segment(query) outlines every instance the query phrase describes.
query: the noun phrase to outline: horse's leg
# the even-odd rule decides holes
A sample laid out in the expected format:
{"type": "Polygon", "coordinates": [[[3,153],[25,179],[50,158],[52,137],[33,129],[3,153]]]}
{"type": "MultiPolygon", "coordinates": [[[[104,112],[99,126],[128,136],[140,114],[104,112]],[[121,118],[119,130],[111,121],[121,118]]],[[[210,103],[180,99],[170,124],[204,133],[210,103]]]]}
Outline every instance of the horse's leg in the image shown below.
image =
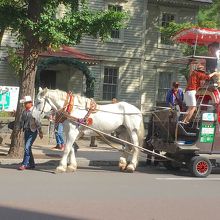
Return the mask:
{"type": "Polygon", "coordinates": [[[69,154],[69,164],[67,168],[67,172],[75,172],[77,169],[77,164],[75,154],[75,149],[73,143],[69,154]]]}
{"type": "MultiPolygon", "coordinates": [[[[131,161],[127,167],[126,170],[129,172],[134,172],[137,166],[138,160],[139,149],[135,147],[133,147],[133,152],[132,156],[131,161]]],[[[131,139],[133,144],[138,146],[139,144],[137,132],[138,131],[134,130],[131,133],[131,139]]]]}
{"type": "Polygon", "coordinates": [[[123,147],[125,151],[124,151],[122,155],[119,159],[119,169],[122,171],[126,170],[127,165],[128,153],[126,152],[128,147],[125,145],[123,147]]]}
{"type": "MultiPolygon", "coordinates": [[[[128,156],[127,150],[128,152],[128,148],[127,144],[123,144],[123,146],[122,147],[124,151],[123,152],[119,159],[119,165],[118,165],[120,170],[122,171],[126,170],[127,165],[127,161],[129,154],[128,156]]],[[[114,132],[116,133],[116,137],[126,141],[130,141],[129,140],[128,134],[126,128],[122,127],[120,127],[114,132]]]]}
{"type": "Polygon", "coordinates": [[[69,172],[70,170],[75,171],[77,166],[74,150],[72,152],[72,146],[79,133],[79,131],[76,127],[76,126],[71,123],[67,121],[65,121],[64,124],[64,130],[66,141],[66,143],[62,158],[59,165],[56,169],[56,172],[65,172],[67,169],[67,162],[69,154],[70,156],[70,164],[68,167],[69,172]]]}

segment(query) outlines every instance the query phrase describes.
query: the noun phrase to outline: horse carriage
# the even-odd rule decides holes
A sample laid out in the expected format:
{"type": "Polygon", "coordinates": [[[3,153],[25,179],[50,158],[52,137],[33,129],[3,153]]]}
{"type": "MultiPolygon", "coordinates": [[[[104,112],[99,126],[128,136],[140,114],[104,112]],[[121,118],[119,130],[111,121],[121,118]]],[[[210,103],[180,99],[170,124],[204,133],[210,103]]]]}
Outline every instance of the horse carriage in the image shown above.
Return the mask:
{"type": "MultiPolygon", "coordinates": [[[[175,160],[175,161],[168,160],[163,162],[166,168],[172,170],[177,170],[184,166],[188,168],[194,177],[206,177],[211,173],[212,167],[220,165],[220,91],[219,79],[206,83],[201,87],[199,89],[196,94],[197,104],[197,111],[192,120],[189,124],[183,124],[180,120],[186,112],[181,112],[179,117],[178,112],[167,109],[155,109],[149,124],[149,132],[146,141],[146,145],[149,149],[153,149],[157,152],[164,152],[166,156],[175,160]]],[[[194,45],[194,52],[193,56],[187,57],[187,61],[191,61],[197,59],[208,59],[219,60],[219,51],[216,57],[196,56],[195,53],[197,45],[207,45],[214,42],[220,42],[220,31],[214,29],[193,28],[189,29],[183,30],[174,36],[174,41],[182,43],[186,43],[190,45],[194,45]]],[[[218,63],[217,68],[218,72],[220,71],[218,63]]]]}
{"type": "MultiPolygon", "coordinates": [[[[198,109],[194,120],[187,126],[179,123],[179,113],[168,108],[157,107],[150,112],[152,115],[149,125],[148,133],[145,144],[147,149],[142,147],[144,136],[143,116],[139,109],[132,105],[125,102],[121,102],[114,104],[103,105],[97,106],[94,102],[87,98],[79,96],[75,96],[59,90],[50,90],[46,89],[39,91],[35,103],[33,114],[35,118],[39,120],[53,109],[58,113],[58,121],[64,121],[64,131],[66,138],[66,147],[62,158],[56,172],[75,171],[77,166],[74,150],[72,146],[75,140],[80,137],[82,133],[90,133],[90,135],[99,135],[111,138],[122,142],[127,149],[119,160],[119,169],[134,172],[138,163],[138,156],[139,150],[146,153],[153,155],[157,158],[162,158],[165,166],[169,169],[179,169],[184,166],[188,167],[191,173],[197,177],[205,177],[209,175],[213,166],[217,165],[220,158],[220,94],[218,84],[213,83],[209,83],[200,88],[197,92],[197,97],[198,109]],[[122,140],[120,137],[112,137],[111,133],[117,129],[120,130],[121,135],[127,138],[122,140]],[[131,160],[128,164],[128,150],[131,155],[131,160]]],[[[198,29],[194,28],[185,30],[177,34],[175,38],[176,42],[185,42],[191,45],[195,45],[194,48],[198,45],[206,45],[211,42],[220,42],[220,31],[208,29],[198,29]]],[[[199,57],[194,55],[191,57],[187,59],[200,59],[206,57],[199,57]]]]}

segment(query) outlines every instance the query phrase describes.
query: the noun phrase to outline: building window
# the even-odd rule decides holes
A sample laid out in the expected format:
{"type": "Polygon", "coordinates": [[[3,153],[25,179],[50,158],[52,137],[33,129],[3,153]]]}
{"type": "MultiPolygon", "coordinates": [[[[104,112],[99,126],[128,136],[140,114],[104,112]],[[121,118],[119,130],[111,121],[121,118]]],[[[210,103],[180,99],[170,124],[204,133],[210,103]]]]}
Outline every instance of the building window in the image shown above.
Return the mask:
{"type": "MultiPolygon", "coordinates": [[[[111,34],[111,38],[114,39],[120,39],[121,35],[120,37],[121,34],[119,29],[114,29],[116,30],[112,30],[111,34]]],[[[120,12],[122,11],[122,6],[118,5],[108,5],[108,10],[110,10],[120,12]]]]}
{"type": "Polygon", "coordinates": [[[105,67],[104,69],[104,73],[103,90],[103,100],[112,100],[112,98],[117,98],[117,89],[118,75],[119,69],[114,67],[105,67]]]}
{"type": "MultiPolygon", "coordinates": [[[[168,26],[170,22],[175,21],[175,15],[170,13],[162,13],[162,24],[161,22],[162,27],[166,27],[168,26]]],[[[173,43],[170,39],[170,38],[165,35],[161,33],[161,44],[169,45],[173,45],[173,43]]]]}
{"type": "Polygon", "coordinates": [[[159,82],[158,91],[157,102],[160,103],[165,103],[166,101],[166,96],[167,92],[171,87],[172,79],[173,74],[171,73],[161,72],[159,76],[159,82]]]}

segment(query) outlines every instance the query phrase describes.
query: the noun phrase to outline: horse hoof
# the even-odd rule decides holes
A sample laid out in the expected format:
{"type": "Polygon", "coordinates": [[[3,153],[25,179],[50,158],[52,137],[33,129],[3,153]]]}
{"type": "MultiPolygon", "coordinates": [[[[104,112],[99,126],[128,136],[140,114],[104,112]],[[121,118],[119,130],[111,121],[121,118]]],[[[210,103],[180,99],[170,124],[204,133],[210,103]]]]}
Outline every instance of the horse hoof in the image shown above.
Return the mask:
{"type": "Polygon", "coordinates": [[[58,166],[55,171],[55,173],[62,173],[66,172],[66,168],[62,166],[58,166]]]}
{"type": "Polygon", "coordinates": [[[126,170],[126,166],[128,165],[120,163],[119,162],[119,167],[120,171],[125,171],[126,170]]]}
{"type": "Polygon", "coordinates": [[[127,172],[132,173],[135,171],[135,168],[133,164],[129,164],[126,169],[127,172]]]}
{"type": "Polygon", "coordinates": [[[77,169],[77,167],[73,165],[69,165],[67,168],[67,172],[75,172],[77,169]]]}
{"type": "Polygon", "coordinates": [[[119,167],[120,171],[124,171],[125,170],[127,166],[127,163],[125,159],[126,158],[120,157],[119,163],[119,167]]]}

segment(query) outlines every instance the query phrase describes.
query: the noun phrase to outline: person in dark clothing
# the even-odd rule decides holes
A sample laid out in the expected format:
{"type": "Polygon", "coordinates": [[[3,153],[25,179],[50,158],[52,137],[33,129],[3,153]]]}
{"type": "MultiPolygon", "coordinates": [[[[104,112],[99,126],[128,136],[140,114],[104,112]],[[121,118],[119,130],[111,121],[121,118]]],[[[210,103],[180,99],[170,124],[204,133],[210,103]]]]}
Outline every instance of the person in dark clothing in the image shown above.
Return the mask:
{"type": "Polygon", "coordinates": [[[184,99],[183,95],[183,91],[180,87],[179,89],[179,83],[177,82],[173,82],[172,84],[172,88],[168,90],[166,97],[166,100],[167,106],[173,108],[171,109],[176,108],[177,108],[177,109],[182,111],[183,103],[183,99],[184,99]]]}
{"type": "Polygon", "coordinates": [[[32,100],[30,96],[25,96],[24,98],[20,100],[20,103],[23,103],[25,108],[26,109],[22,112],[22,116],[21,116],[19,128],[22,129],[23,129],[25,142],[24,153],[24,155],[23,160],[21,165],[18,169],[20,170],[33,169],[35,168],[35,164],[34,159],[32,152],[32,145],[34,142],[36,138],[38,133],[39,133],[40,138],[43,138],[43,134],[41,130],[41,126],[40,123],[35,120],[32,116],[32,112],[33,105],[32,100]]]}

